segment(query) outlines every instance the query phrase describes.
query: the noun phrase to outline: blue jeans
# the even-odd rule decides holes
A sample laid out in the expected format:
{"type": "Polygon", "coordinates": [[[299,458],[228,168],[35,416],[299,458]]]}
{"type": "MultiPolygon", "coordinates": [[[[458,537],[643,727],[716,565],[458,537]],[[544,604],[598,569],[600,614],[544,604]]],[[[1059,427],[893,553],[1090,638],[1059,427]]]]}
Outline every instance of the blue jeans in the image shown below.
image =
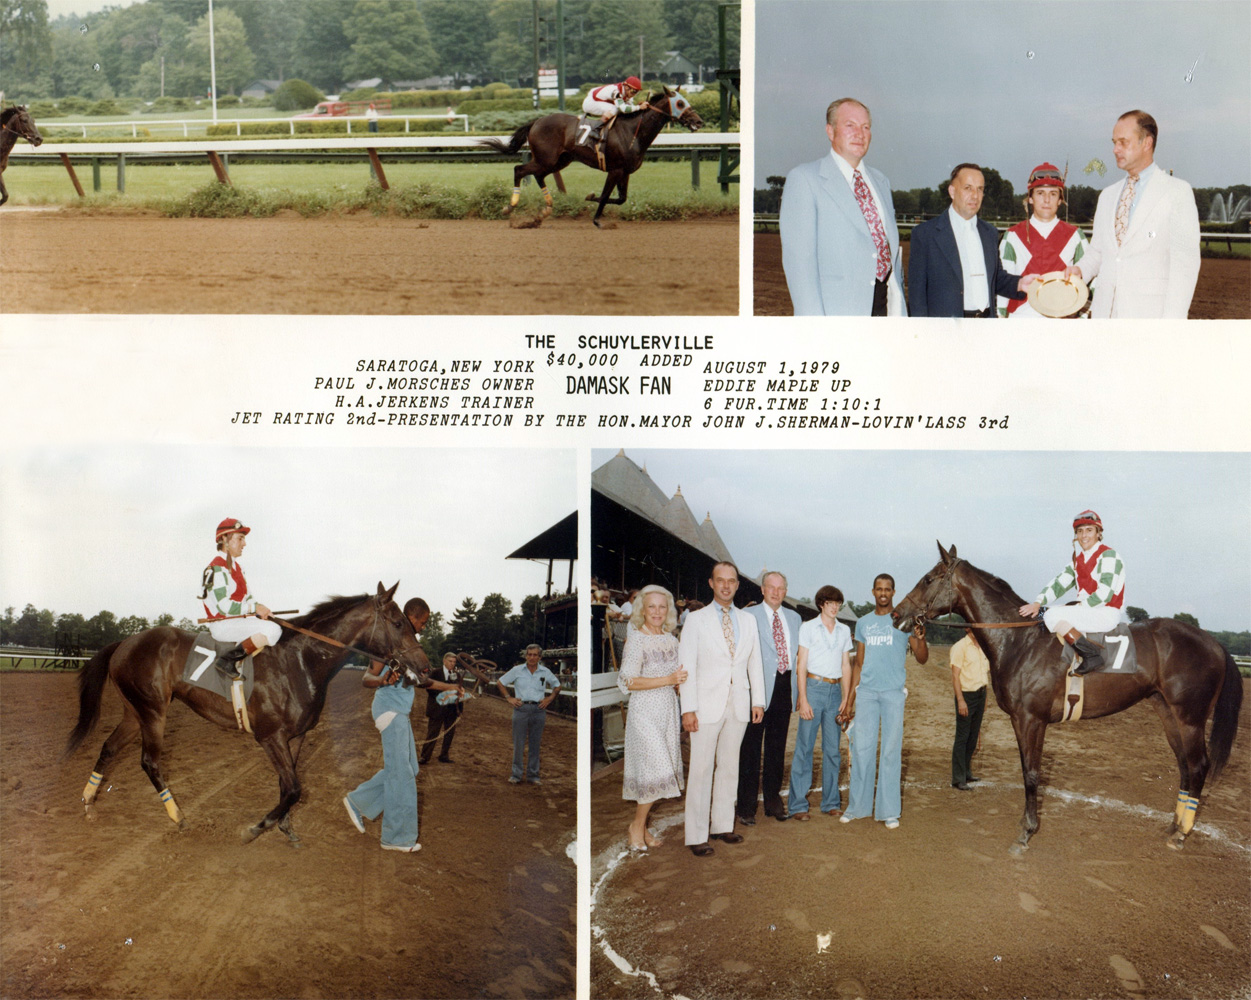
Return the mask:
{"type": "Polygon", "coordinates": [[[514,708],[512,721],[513,749],[512,776],[520,781],[523,777],[523,751],[528,741],[529,751],[524,777],[528,780],[538,779],[540,775],[540,752],[541,738],[546,719],[546,711],[536,703],[524,703],[519,707],[514,708]]]}
{"type": "Polygon", "coordinates": [[[382,815],[381,843],[392,846],[409,847],[416,843],[418,835],[418,801],[415,781],[419,765],[409,715],[398,714],[381,733],[384,761],[383,769],[348,794],[348,799],[366,819],[373,820],[382,815]]]}
{"type": "Polygon", "coordinates": [[[901,814],[901,772],[902,742],[905,690],[875,691],[865,689],[862,684],[856,691],[854,724],[849,732],[849,750],[851,757],[849,800],[845,815],[853,819],[868,816],[872,808],[874,818],[880,821],[898,819],[901,814]],[[881,734],[880,774],[877,761],[879,729],[881,734]],[[875,774],[877,778],[875,796],[875,774]]]}
{"type": "Polygon", "coordinates": [[[790,815],[809,811],[807,796],[812,783],[814,749],[818,728],[821,734],[822,752],[822,794],[820,808],[824,813],[840,807],[838,780],[841,764],[839,743],[841,733],[836,718],[841,699],[841,684],[830,684],[810,676],[807,680],[805,696],[813,712],[811,721],[800,716],[791,767],[788,811],[790,815]]]}

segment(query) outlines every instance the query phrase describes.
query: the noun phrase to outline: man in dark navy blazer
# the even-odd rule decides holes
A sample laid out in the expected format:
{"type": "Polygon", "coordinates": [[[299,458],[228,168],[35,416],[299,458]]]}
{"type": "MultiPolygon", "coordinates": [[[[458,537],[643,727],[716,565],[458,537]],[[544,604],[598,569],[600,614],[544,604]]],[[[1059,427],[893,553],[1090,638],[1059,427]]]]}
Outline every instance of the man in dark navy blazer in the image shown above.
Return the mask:
{"type": "Polygon", "coordinates": [[[912,317],[990,318],[995,316],[996,295],[1018,300],[1026,298],[1025,289],[1037,278],[1033,274],[1018,278],[1002,269],[998,253],[999,233],[991,224],[977,218],[984,194],[984,176],[977,164],[963,163],[953,170],[948,191],[952,202],[949,210],[915,228],[911,236],[908,272],[908,311],[912,317]]]}

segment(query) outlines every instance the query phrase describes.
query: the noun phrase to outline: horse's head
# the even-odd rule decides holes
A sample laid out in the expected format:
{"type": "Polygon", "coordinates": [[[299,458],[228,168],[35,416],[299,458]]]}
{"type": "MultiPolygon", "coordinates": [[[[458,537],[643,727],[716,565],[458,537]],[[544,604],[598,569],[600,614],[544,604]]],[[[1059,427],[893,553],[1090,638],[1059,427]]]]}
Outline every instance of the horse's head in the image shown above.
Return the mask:
{"type": "Polygon", "coordinates": [[[379,581],[376,594],[370,598],[374,611],[374,624],[363,636],[363,646],[383,660],[393,661],[402,669],[405,685],[419,683],[421,678],[429,673],[430,665],[412,623],[393,598],[398,586],[398,582],[387,590],[379,581]]]}
{"type": "Polygon", "coordinates": [[[43,140],[26,107],[15,105],[5,111],[3,118],[3,129],[13,132],[18,136],[25,139],[33,146],[39,146],[43,140]]]}
{"type": "Polygon", "coordinates": [[[915,627],[953,610],[957,597],[954,575],[956,568],[964,561],[957,558],[955,545],[945,551],[937,542],[941,559],[914,587],[892,612],[895,627],[908,633],[915,627]]]}
{"type": "Polygon", "coordinates": [[[691,131],[695,131],[701,128],[704,123],[700,116],[695,111],[685,96],[680,93],[680,88],[674,90],[664,86],[663,94],[649,95],[648,104],[665,114],[672,120],[686,127],[691,131]]]}

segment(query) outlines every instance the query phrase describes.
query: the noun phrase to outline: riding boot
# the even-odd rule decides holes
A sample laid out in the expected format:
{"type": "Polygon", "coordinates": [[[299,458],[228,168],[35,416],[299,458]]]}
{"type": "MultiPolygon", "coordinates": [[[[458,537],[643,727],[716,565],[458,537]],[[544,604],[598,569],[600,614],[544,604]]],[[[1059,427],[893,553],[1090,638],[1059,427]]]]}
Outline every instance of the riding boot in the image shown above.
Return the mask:
{"type": "Polygon", "coordinates": [[[242,679],[240,664],[245,657],[256,652],[257,647],[250,637],[241,642],[234,648],[218,656],[214,666],[223,676],[232,681],[242,679]]]}
{"type": "Polygon", "coordinates": [[[1099,648],[1074,628],[1065,637],[1083,659],[1072,672],[1076,675],[1084,675],[1100,668],[1103,664],[1103,658],[1099,648]]]}

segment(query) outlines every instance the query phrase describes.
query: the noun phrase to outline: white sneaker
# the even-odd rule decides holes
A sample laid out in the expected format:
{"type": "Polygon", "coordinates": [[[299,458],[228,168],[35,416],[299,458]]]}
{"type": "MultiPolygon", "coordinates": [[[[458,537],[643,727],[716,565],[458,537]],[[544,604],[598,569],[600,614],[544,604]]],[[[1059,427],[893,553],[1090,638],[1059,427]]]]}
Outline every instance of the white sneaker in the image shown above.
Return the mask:
{"type": "Polygon", "coordinates": [[[381,844],[381,849],[406,853],[415,853],[421,850],[420,842],[409,846],[381,844]]]}
{"type": "Polygon", "coordinates": [[[359,833],[363,834],[366,832],[363,824],[361,815],[352,804],[347,796],[344,796],[343,803],[349,816],[350,820],[359,833]]]}
{"type": "Polygon", "coordinates": [[[510,776],[507,781],[512,784],[520,784],[522,780],[514,776],[510,776]]]}
{"type": "Polygon", "coordinates": [[[845,813],[839,817],[839,822],[845,824],[852,822],[853,818],[845,813]]]}
{"type": "Polygon", "coordinates": [[[892,819],[885,821],[885,828],[889,830],[893,830],[898,828],[900,824],[898,819],[892,819]]]}

